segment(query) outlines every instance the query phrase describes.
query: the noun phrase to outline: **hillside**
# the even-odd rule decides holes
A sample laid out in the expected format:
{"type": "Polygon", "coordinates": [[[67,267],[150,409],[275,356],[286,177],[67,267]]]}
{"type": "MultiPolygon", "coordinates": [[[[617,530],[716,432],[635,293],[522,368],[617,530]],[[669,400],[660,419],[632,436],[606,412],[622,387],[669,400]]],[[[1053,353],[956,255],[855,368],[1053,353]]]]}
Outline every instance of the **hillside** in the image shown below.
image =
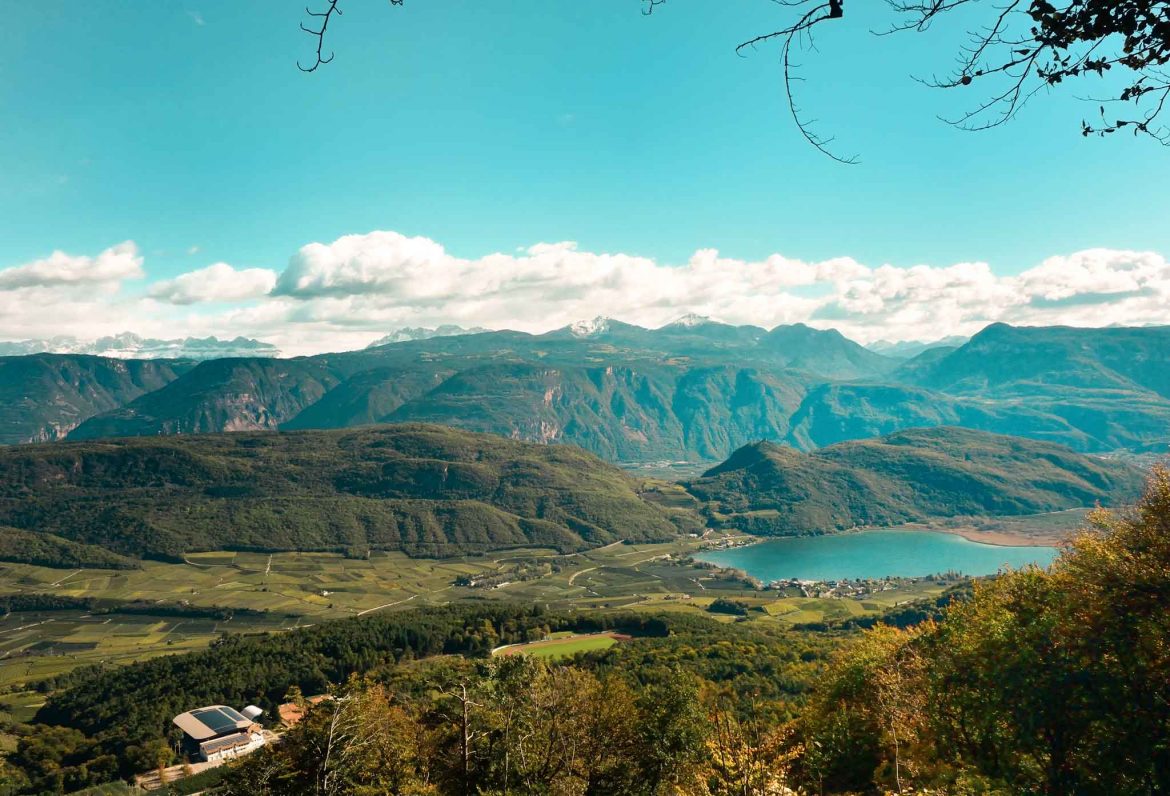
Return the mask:
{"type": "Polygon", "coordinates": [[[1136,498],[1143,484],[1143,473],[1131,465],[1087,457],[1058,445],[950,427],[904,431],[875,439],[835,444],[810,454],[764,441],[746,446],[687,486],[688,491],[704,503],[715,525],[771,535],[797,535],[857,527],[891,525],[930,517],[1031,514],[1093,505],[1096,501],[1112,505],[1136,498]]]}
{"type": "MultiPolygon", "coordinates": [[[[528,545],[577,550],[621,540],[663,540],[678,532],[668,512],[641,499],[626,474],[571,446],[540,446],[440,427],[406,424],[356,430],[141,438],[0,448],[0,524],[100,547],[125,556],[178,559],[184,552],[215,549],[340,550],[358,556],[373,548],[436,556],[528,545]]],[[[697,520],[689,514],[680,521],[692,529],[697,520]]]]}
{"type": "Polygon", "coordinates": [[[194,363],[184,361],[124,360],[85,355],[34,354],[26,356],[0,357],[0,444],[52,441],[63,438],[88,418],[124,405],[143,395],[159,390],[190,369],[194,363]]]}

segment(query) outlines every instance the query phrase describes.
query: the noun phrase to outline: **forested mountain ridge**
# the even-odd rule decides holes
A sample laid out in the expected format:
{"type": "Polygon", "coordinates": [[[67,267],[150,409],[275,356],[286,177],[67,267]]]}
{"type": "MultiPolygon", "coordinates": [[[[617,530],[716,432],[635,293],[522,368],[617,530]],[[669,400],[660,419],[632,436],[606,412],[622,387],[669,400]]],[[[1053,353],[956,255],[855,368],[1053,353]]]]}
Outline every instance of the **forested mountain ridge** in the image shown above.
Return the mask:
{"type": "Polygon", "coordinates": [[[1133,328],[1015,327],[998,323],[988,326],[964,345],[920,368],[909,378],[912,383],[957,394],[985,394],[992,392],[1030,396],[1046,392],[1056,395],[1067,395],[1070,390],[1096,390],[1127,393],[1146,393],[1170,399],[1170,326],[1133,328]]]}
{"type": "Polygon", "coordinates": [[[639,481],[576,446],[534,444],[437,425],[404,423],[351,429],[138,437],[0,448],[0,529],[12,536],[0,559],[26,562],[35,547],[38,563],[78,566],[133,566],[120,557],[178,560],[187,552],[228,549],[279,551],[326,550],[361,556],[372,550],[401,550],[416,556],[438,557],[522,546],[551,547],[567,553],[618,541],[662,541],[709,525],[766,534],[804,534],[949,516],[1030,514],[1127,500],[1137,495],[1144,475],[1130,464],[1083,455],[1053,444],[951,427],[906,430],[882,438],[841,443],[808,453],[766,441],[740,447],[728,460],[685,485],[700,509],[659,506],[639,481]]]}
{"type": "MultiPolygon", "coordinates": [[[[992,325],[961,346],[932,348],[909,360],[883,356],[830,332],[797,324],[769,330],[691,318],[653,330],[601,318],[538,335],[507,331],[461,334],[396,342],[362,350],[290,359],[238,358],[195,363],[126,363],[161,375],[91,401],[77,398],[78,387],[50,389],[21,403],[25,383],[36,384],[38,376],[13,370],[2,382],[22,409],[0,417],[0,442],[44,441],[68,434],[74,439],[227,431],[329,428],[388,422],[434,422],[536,442],[576,444],[613,462],[718,461],[751,440],[768,439],[806,450],[920,426],[953,425],[1055,442],[1085,452],[1156,448],[1170,437],[1170,327],[1086,329],[992,325]]],[[[35,372],[33,357],[4,359],[35,372]]]]}
{"type": "Polygon", "coordinates": [[[529,545],[573,551],[621,540],[663,540],[699,525],[696,517],[671,513],[638,497],[633,480],[616,468],[573,446],[542,446],[437,426],[405,424],[352,430],[155,437],[0,448],[0,524],[131,556],[175,559],[188,551],[221,549],[338,550],[361,556],[371,549],[402,550],[415,555],[439,556],[529,545]]]}
{"type": "Polygon", "coordinates": [[[764,441],[740,448],[729,459],[685,486],[705,507],[712,524],[763,534],[795,535],[866,526],[886,526],[933,517],[1034,514],[1097,504],[1120,505],[1139,496],[1145,475],[1132,465],[1082,455],[1058,445],[952,427],[941,427],[900,432],[880,438],[840,443],[809,453],[764,441]]]}

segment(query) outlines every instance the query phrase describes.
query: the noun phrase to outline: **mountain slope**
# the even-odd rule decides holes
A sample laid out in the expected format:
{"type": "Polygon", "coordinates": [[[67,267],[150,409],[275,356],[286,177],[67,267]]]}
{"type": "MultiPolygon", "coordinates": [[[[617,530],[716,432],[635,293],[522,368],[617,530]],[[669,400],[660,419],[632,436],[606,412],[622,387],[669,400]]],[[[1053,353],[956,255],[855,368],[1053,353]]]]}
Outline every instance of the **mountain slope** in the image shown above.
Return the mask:
{"type": "MultiPolygon", "coordinates": [[[[802,450],[809,450],[845,441],[884,435],[903,429],[951,425],[1054,442],[1082,451],[1119,448],[1121,439],[1098,437],[1105,427],[1100,423],[1086,423],[1086,430],[1053,410],[1021,401],[993,401],[953,396],[920,388],[891,385],[826,384],[816,387],[808,393],[790,421],[790,431],[786,441],[802,450]]],[[[1130,418],[1133,439],[1140,438],[1142,420],[1130,418]]],[[[1155,418],[1163,414],[1159,407],[1151,407],[1155,418]]],[[[1124,406],[1116,406],[1118,417],[1125,412],[1124,406]]],[[[1170,410],[1163,413],[1170,423],[1170,410]]]]}
{"type": "Polygon", "coordinates": [[[114,359],[83,355],[36,354],[28,356],[0,357],[0,444],[49,441],[60,439],[90,417],[123,405],[143,395],[160,389],[191,368],[193,363],[182,361],[150,361],[114,359]]]}
{"type": "Polygon", "coordinates": [[[939,516],[1030,514],[1092,505],[1096,501],[1113,504],[1137,497],[1144,481],[1142,472],[1127,464],[1086,457],[1058,445],[956,428],[944,427],[905,431],[876,439],[842,443],[808,454],[764,441],[738,449],[729,459],[686,486],[706,507],[715,524],[759,533],[783,535],[818,533],[861,526],[886,525],[939,516]]]}
{"type": "Polygon", "coordinates": [[[1112,393],[1147,392],[1170,399],[1170,327],[1116,328],[1016,327],[993,323],[951,353],[906,375],[911,382],[929,388],[965,394],[1031,395],[1042,394],[1072,397],[1075,391],[1096,390],[1112,393]]]}
{"type": "Polygon", "coordinates": [[[497,364],[466,369],[446,380],[439,387],[400,406],[382,419],[389,422],[435,422],[542,443],[572,443],[607,459],[621,461],[717,459],[736,446],[756,437],[781,437],[787,432],[787,418],[800,401],[803,387],[783,375],[735,367],[693,367],[662,365],[613,365],[605,367],[559,367],[524,364],[497,364]]]}
{"type": "MultiPolygon", "coordinates": [[[[436,426],[398,425],[356,430],[159,437],[0,448],[0,524],[103,547],[118,554],[175,559],[186,551],[222,549],[345,550],[359,555],[370,549],[398,549],[433,556],[530,545],[576,550],[620,540],[664,540],[678,531],[667,512],[639,498],[625,473],[571,446],[538,446],[436,426]]],[[[697,526],[697,518],[679,516],[689,529],[697,526]]]]}
{"type": "Polygon", "coordinates": [[[259,430],[272,430],[322,398],[339,380],[325,365],[302,359],[249,358],[212,360],[201,363],[179,379],[118,409],[93,418],[83,423],[70,434],[70,439],[259,430]]]}

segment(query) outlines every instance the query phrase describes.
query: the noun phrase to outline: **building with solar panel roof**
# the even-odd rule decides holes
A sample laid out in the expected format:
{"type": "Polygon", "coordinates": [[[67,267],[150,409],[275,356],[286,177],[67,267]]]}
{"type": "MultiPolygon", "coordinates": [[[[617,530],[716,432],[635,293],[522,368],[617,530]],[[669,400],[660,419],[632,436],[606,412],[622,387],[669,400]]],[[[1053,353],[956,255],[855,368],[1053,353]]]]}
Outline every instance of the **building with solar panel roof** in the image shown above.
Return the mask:
{"type": "MultiPolygon", "coordinates": [[[[264,745],[265,739],[260,725],[250,718],[228,706],[216,705],[191,710],[174,717],[173,722],[185,734],[185,745],[189,754],[209,762],[220,761],[244,755],[264,745]]],[[[258,715],[259,709],[248,710],[258,715]]]]}

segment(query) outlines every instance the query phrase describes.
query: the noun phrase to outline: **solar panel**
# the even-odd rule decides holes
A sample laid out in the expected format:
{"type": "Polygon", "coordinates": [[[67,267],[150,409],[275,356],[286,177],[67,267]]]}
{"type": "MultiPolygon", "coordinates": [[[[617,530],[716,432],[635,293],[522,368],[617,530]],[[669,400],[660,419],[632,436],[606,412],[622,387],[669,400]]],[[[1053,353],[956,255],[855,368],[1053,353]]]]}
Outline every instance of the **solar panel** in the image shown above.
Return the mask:
{"type": "Polygon", "coordinates": [[[232,730],[236,729],[238,721],[248,721],[232,708],[223,707],[221,708],[209,708],[193,711],[192,715],[215,732],[217,735],[232,730]]]}
{"type": "Polygon", "coordinates": [[[224,706],[219,708],[220,711],[237,722],[248,722],[247,718],[233,708],[228,706],[224,706]]]}

